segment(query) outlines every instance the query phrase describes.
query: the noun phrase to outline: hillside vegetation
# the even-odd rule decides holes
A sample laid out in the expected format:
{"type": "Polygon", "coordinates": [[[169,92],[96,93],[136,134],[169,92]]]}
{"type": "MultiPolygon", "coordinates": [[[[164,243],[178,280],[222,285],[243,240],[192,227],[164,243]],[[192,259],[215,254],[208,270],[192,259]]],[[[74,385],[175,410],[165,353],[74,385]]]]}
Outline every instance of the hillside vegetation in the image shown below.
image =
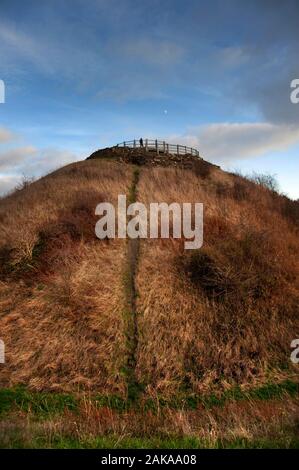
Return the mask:
{"type": "MultiPolygon", "coordinates": [[[[278,436],[280,446],[294,445],[299,414],[298,387],[298,366],[290,361],[290,342],[299,336],[299,204],[266,187],[263,180],[252,181],[203,164],[187,169],[171,166],[140,166],[97,158],[69,165],[4,197],[0,202],[0,336],[6,346],[6,363],[0,366],[0,442],[4,446],[30,446],[37,435],[44,435],[43,446],[72,446],[79,440],[80,446],[111,445],[92,441],[96,436],[114,436],[117,447],[118,438],[150,439],[162,436],[198,439],[181,445],[227,446],[249,446],[262,439],[271,441],[278,436]],[[95,206],[102,201],[117,203],[117,194],[127,194],[129,202],[204,202],[204,246],[198,250],[184,250],[184,240],[171,238],[162,240],[98,240],[95,235],[95,206]],[[46,419],[42,425],[38,414],[46,412],[46,419]],[[31,415],[25,425],[24,413],[31,415]],[[16,441],[16,432],[22,436],[16,441]]],[[[141,443],[135,445],[162,446],[161,442],[141,443]]]]}
{"type": "Polygon", "coordinates": [[[246,385],[293,373],[290,358],[290,341],[298,336],[299,306],[298,302],[299,288],[298,270],[299,266],[299,252],[298,227],[289,215],[286,199],[241,177],[228,175],[219,171],[209,178],[203,180],[195,174],[187,171],[182,174],[180,170],[155,168],[142,171],[139,187],[140,200],[145,202],[156,201],[172,202],[199,201],[204,203],[204,246],[199,250],[184,250],[181,240],[142,240],[138,277],[138,305],[141,338],[138,351],[138,372],[140,380],[153,392],[173,393],[179,387],[185,387],[195,392],[205,391],[209,388],[227,387],[235,383],[246,385]]]}
{"type": "Polygon", "coordinates": [[[94,214],[96,205],[105,199],[116,203],[118,192],[126,192],[130,179],[130,169],[125,166],[115,168],[112,163],[99,166],[95,161],[70,165],[0,201],[1,258],[0,279],[1,336],[6,346],[6,364],[0,370],[0,383],[2,387],[25,384],[34,390],[65,390],[92,389],[100,391],[118,391],[125,394],[125,385],[120,372],[125,351],[123,312],[124,297],[123,288],[123,265],[125,253],[125,240],[99,241],[95,236],[94,228],[97,219],[94,214]]]}

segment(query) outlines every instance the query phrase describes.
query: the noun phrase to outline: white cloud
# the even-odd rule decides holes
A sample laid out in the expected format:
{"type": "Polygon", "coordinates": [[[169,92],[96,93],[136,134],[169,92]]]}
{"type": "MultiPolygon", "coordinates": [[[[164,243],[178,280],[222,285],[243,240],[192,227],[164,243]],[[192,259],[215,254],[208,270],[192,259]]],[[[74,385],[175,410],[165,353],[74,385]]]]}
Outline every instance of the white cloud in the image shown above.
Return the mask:
{"type": "Polygon", "coordinates": [[[23,172],[25,171],[28,176],[39,176],[47,173],[50,171],[80,159],[79,156],[69,151],[60,149],[52,148],[48,148],[46,149],[42,149],[38,151],[34,158],[27,162],[23,172]]]}
{"type": "Polygon", "coordinates": [[[21,180],[21,176],[17,175],[4,175],[0,174],[0,196],[2,196],[6,194],[17,186],[17,185],[21,180]]]}
{"type": "Polygon", "coordinates": [[[67,150],[51,148],[43,149],[38,149],[31,146],[21,147],[8,150],[4,152],[0,153],[0,194],[4,194],[15,187],[17,183],[21,180],[22,176],[31,177],[39,177],[67,164],[80,159],[79,156],[67,150]]]}
{"type": "Polygon", "coordinates": [[[26,159],[35,155],[37,151],[35,147],[31,146],[24,147],[19,147],[14,149],[10,149],[6,151],[0,153],[0,167],[1,171],[9,169],[13,169],[25,162],[26,159]]]}
{"type": "Polygon", "coordinates": [[[21,179],[21,177],[17,175],[1,175],[0,173],[0,195],[3,195],[7,193],[17,186],[21,179]]]}
{"type": "Polygon", "coordinates": [[[14,134],[8,129],[4,128],[0,128],[0,143],[6,142],[5,143],[10,141],[14,139],[14,134]]]}
{"type": "Polygon", "coordinates": [[[223,164],[232,162],[243,159],[257,157],[270,152],[285,150],[299,141],[299,127],[292,125],[281,125],[283,124],[261,123],[217,123],[190,129],[189,133],[182,136],[173,136],[171,140],[175,139],[184,144],[198,148],[201,155],[208,160],[223,164]]]}

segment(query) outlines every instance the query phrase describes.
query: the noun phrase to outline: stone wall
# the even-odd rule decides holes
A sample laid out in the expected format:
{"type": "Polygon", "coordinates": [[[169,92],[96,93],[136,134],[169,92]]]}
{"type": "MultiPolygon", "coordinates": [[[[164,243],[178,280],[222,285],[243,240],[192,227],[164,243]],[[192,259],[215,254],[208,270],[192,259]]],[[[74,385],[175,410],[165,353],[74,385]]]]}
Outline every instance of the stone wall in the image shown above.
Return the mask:
{"type": "Polygon", "coordinates": [[[146,150],[145,148],[112,147],[98,150],[89,156],[88,159],[103,158],[112,158],[125,163],[130,163],[138,165],[157,166],[174,166],[185,169],[194,169],[200,172],[208,172],[213,167],[219,167],[210,163],[199,157],[189,154],[181,155],[159,152],[159,154],[153,150],[146,150]]]}

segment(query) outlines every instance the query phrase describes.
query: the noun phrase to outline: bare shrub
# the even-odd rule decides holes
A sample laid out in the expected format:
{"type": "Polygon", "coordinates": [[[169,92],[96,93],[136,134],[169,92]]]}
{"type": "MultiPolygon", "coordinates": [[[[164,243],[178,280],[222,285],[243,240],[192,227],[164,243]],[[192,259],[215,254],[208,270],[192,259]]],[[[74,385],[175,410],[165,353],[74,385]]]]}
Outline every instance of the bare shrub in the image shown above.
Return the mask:
{"type": "Polygon", "coordinates": [[[15,191],[21,191],[29,187],[35,180],[35,178],[34,177],[30,177],[23,175],[21,180],[17,185],[14,190],[15,191]]]}
{"type": "Polygon", "coordinates": [[[270,191],[278,193],[279,191],[279,185],[275,175],[265,173],[263,174],[259,174],[254,172],[252,175],[248,175],[247,178],[251,181],[265,188],[270,190],[270,191]]]}

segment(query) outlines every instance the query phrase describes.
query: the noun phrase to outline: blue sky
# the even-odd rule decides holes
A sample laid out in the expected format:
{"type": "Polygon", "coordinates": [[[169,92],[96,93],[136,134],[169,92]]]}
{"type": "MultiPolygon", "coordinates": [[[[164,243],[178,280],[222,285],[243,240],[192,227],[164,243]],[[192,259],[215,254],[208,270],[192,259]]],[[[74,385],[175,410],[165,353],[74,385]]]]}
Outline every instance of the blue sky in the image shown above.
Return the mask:
{"type": "Polygon", "coordinates": [[[299,198],[297,178],[299,171],[299,106],[290,102],[290,81],[299,77],[299,1],[253,0],[200,1],[158,0],[58,0],[1,0],[0,33],[0,78],[5,84],[6,100],[0,107],[0,194],[15,186],[22,175],[37,177],[71,161],[86,158],[93,150],[137,137],[162,138],[175,143],[187,143],[198,148],[203,157],[228,169],[238,169],[246,173],[256,171],[276,174],[282,191],[294,198],[299,198]]]}

